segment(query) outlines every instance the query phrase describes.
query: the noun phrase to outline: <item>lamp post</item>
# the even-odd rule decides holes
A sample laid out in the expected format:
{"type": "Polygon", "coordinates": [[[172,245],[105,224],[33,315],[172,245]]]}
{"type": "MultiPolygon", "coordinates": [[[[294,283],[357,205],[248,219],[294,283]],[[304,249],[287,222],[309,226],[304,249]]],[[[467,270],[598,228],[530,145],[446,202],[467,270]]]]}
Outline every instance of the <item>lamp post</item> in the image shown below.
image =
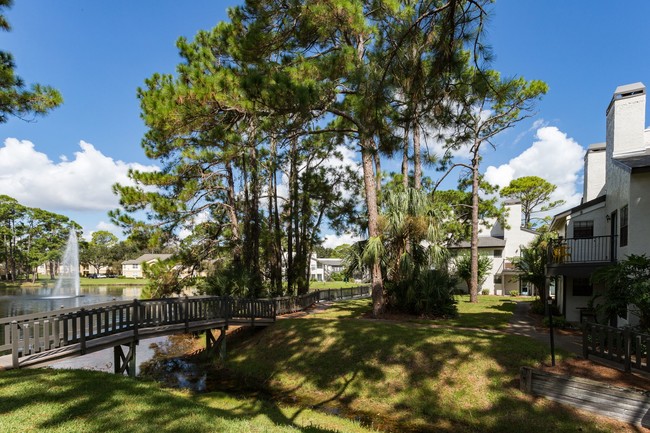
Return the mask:
{"type": "Polygon", "coordinates": [[[553,321],[553,317],[552,306],[553,300],[554,299],[549,296],[547,300],[548,306],[549,322],[550,342],[552,362],[552,366],[555,366],[555,357],[554,342],[553,321]]]}

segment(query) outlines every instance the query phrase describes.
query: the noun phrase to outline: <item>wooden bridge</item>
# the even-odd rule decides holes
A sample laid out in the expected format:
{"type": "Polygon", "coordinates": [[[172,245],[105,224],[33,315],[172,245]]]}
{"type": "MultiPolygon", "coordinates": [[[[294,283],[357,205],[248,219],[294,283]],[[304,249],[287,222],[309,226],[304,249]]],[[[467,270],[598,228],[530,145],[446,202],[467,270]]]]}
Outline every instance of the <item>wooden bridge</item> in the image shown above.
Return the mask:
{"type": "Polygon", "coordinates": [[[4,318],[0,318],[0,370],[39,366],[64,358],[78,356],[114,347],[114,373],[135,375],[135,359],[136,347],[140,339],[182,333],[221,330],[216,340],[211,332],[206,332],[206,345],[208,350],[219,349],[223,356],[225,349],[225,331],[230,325],[267,326],[275,322],[277,315],[302,310],[318,302],[361,297],[370,295],[370,288],[365,286],[351,288],[320,290],[297,296],[268,299],[239,299],[227,297],[193,297],[124,301],[119,301],[4,318]]]}
{"type": "Polygon", "coordinates": [[[78,356],[112,347],[114,348],[114,368],[116,373],[135,374],[135,347],[141,339],[173,334],[205,331],[218,329],[222,332],[216,341],[211,332],[205,332],[208,349],[222,345],[228,325],[267,326],[275,321],[276,313],[275,302],[271,300],[251,299],[237,299],[222,297],[186,297],[148,300],[119,301],[31,314],[0,319],[0,330],[3,336],[0,349],[0,369],[21,368],[47,364],[62,358],[78,356]]]}

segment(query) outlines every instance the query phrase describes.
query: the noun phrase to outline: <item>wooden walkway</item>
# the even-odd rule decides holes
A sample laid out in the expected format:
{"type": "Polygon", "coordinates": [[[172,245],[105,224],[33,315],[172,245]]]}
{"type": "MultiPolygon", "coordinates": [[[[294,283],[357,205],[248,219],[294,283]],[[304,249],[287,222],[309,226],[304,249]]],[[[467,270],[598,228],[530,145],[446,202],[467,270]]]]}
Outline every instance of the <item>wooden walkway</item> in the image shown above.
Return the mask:
{"type": "Polygon", "coordinates": [[[369,296],[371,290],[367,285],[351,288],[319,290],[296,296],[267,299],[238,299],[226,297],[193,297],[124,301],[119,301],[31,314],[0,319],[0,370],[40,366],[65,358],[79,356],[112,347],[114,348],[114,368],[116,373],[135,374],[135,347],[141,339],[183,333],[198,332],[217,329],[221,331],[216,340],[211,332],[206,332],[206,345],[209,350],[219,348],[223,357],[225,348],[225,331],[230,325],[251,326],[267,326],[275,322],[276,316],[302,310],[318,302],[369,296]]]}
{"type": "MultiPolygon", "coordinates": [[[[165,299],[122,301],[91,305],[84,308],[71,308],[0,319],[0,327],[3,336],[0,347],[0,370],[43,365],[62,358],[78,356],[108,348],[115,347],[115,369],[117,373],[130,372],[129,362],[134,359],[135,346],[140,339],[158,336],[218,329],[223,333],[229,325],[268,326],[275,321],[276,313],[275,302],[271,300],[225,298],[221,297],[186,297],[165,299]],[[122,350],[123,345],[130,349],[126,355],[122,350]]],[[[208,340],[208,344],[218,342],[208,340]]]]}

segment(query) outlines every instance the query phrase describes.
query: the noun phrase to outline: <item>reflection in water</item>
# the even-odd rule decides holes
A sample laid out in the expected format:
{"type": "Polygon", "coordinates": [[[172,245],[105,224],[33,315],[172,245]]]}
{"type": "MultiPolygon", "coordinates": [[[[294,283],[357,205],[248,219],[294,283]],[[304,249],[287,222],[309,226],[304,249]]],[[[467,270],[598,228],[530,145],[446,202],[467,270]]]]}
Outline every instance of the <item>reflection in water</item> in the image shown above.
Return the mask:
{"type": "Polygon", "coordinates": [[[81,297],[53,297],[53,288],[10,288],[6,289],[0,288],[0,318],[29,314],[66,308],[78,307],[117,300],[126,300],[139,298],[142,288],[138,287],[98,286],[81,287],[81,297]]]}

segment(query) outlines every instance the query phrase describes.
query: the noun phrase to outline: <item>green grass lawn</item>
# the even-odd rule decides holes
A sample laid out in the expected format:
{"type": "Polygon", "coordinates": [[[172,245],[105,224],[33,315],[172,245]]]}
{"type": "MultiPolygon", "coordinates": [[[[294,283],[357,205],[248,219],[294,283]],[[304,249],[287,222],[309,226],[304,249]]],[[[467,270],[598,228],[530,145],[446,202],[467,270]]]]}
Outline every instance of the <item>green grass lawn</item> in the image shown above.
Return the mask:
{"type": "MultiPolygon", "coordinates": [[[[449,321],[411,321],[371,320],[362,318],[371,305],[368,299],[338,302],[326,311],[301,318],[278,320],[273,326],[229,342],[226,363],[208,360],[208,382],[216,389],[227,389],[235,394],[211,393],[194,395],[162,389],[155,383],[93,372],[38,370],[0,372],[0,432],[26,431],[59,432],[95,431],[264,432],[457,432],[517,433],[522,432],[605,432],[638,431],[633,428],[524,394],[518,390],[518,374],[521,366],[536,366],[549,360],[549,347],[534,340],[497,331],[512,313],[512,298],[481,296],[478,305],[459,301],[460,317],[449,321]],[[370,430],[343,417],[361,420],[370,430]]],[[[556,355],[561,362],[565,354],[560,353],[556,355]]]]}
{"type": "Polygon", "coordinates": [[[327,281],[323,282],[315,281],[310,281],[309,287],[311,291],[323,289],[337,289],[342,288],[357,287],[361,286],[368,285],[367,283],[345,282],[341,281],[327,281]]]}
{"type": "MultiPolygon", "coordinates": [[[[325,312],[312,315],[307,319],[285,319],[249,339],[230,346],[224,372],[237,377],[249,387],[258,388],[309,407],[329,407],[369,420],[389,431],[448,432],[606,432],[623,431],[627,426],[594,417],[520,392],[517,386],[520,366],[536,366],[543,362],[550,363],[548,346],[531,339],[487,329],[466,329],[480,323],[479,318],[487,318],[493,328],[500,328],[510,316],[513,308],[511,297],[481,297],[479,304],[466,305],[459,302],[460,317],[450,321],[427,321],[402,322],[359,319],[370,307],[370,300],[357,300],[337,303],[325,312]]],[[[567,354],[559,353],[560,360],[567,354]]]]}
{"type": "Polygon", "coordinates": [[[352,421],[312,410],[289,406],[251,398],[235,398],[222,393],[209,393],[196,396],[162,389],[155,383],[134,380],[119,376],[89,371],[36,369],[4,372],[0,372],[0,433],[17,432],[173,432],[190,433],[213,432],[233,433],[254,432],[264,433],[299,432],[318,433],[333,432],[368,433],[372,431],[352,421]]]}
{"type": "MultiPolygon", "coordinates": [[[[145,279],[123,278],[101,278],[95,279],[80,277],[80,286],[135,286],[146,285],[149,280],[145,279]]],[[[0,288],[19,288],[23,287],[27,288],[34,287],[39,287],[52,286],[56,284],[56,279],[54,280],[50,279],[49,276],[41,276],[33,283],[29,280],[18,281],[14,283],[10,282],[0,282],[0,288]]]]}

